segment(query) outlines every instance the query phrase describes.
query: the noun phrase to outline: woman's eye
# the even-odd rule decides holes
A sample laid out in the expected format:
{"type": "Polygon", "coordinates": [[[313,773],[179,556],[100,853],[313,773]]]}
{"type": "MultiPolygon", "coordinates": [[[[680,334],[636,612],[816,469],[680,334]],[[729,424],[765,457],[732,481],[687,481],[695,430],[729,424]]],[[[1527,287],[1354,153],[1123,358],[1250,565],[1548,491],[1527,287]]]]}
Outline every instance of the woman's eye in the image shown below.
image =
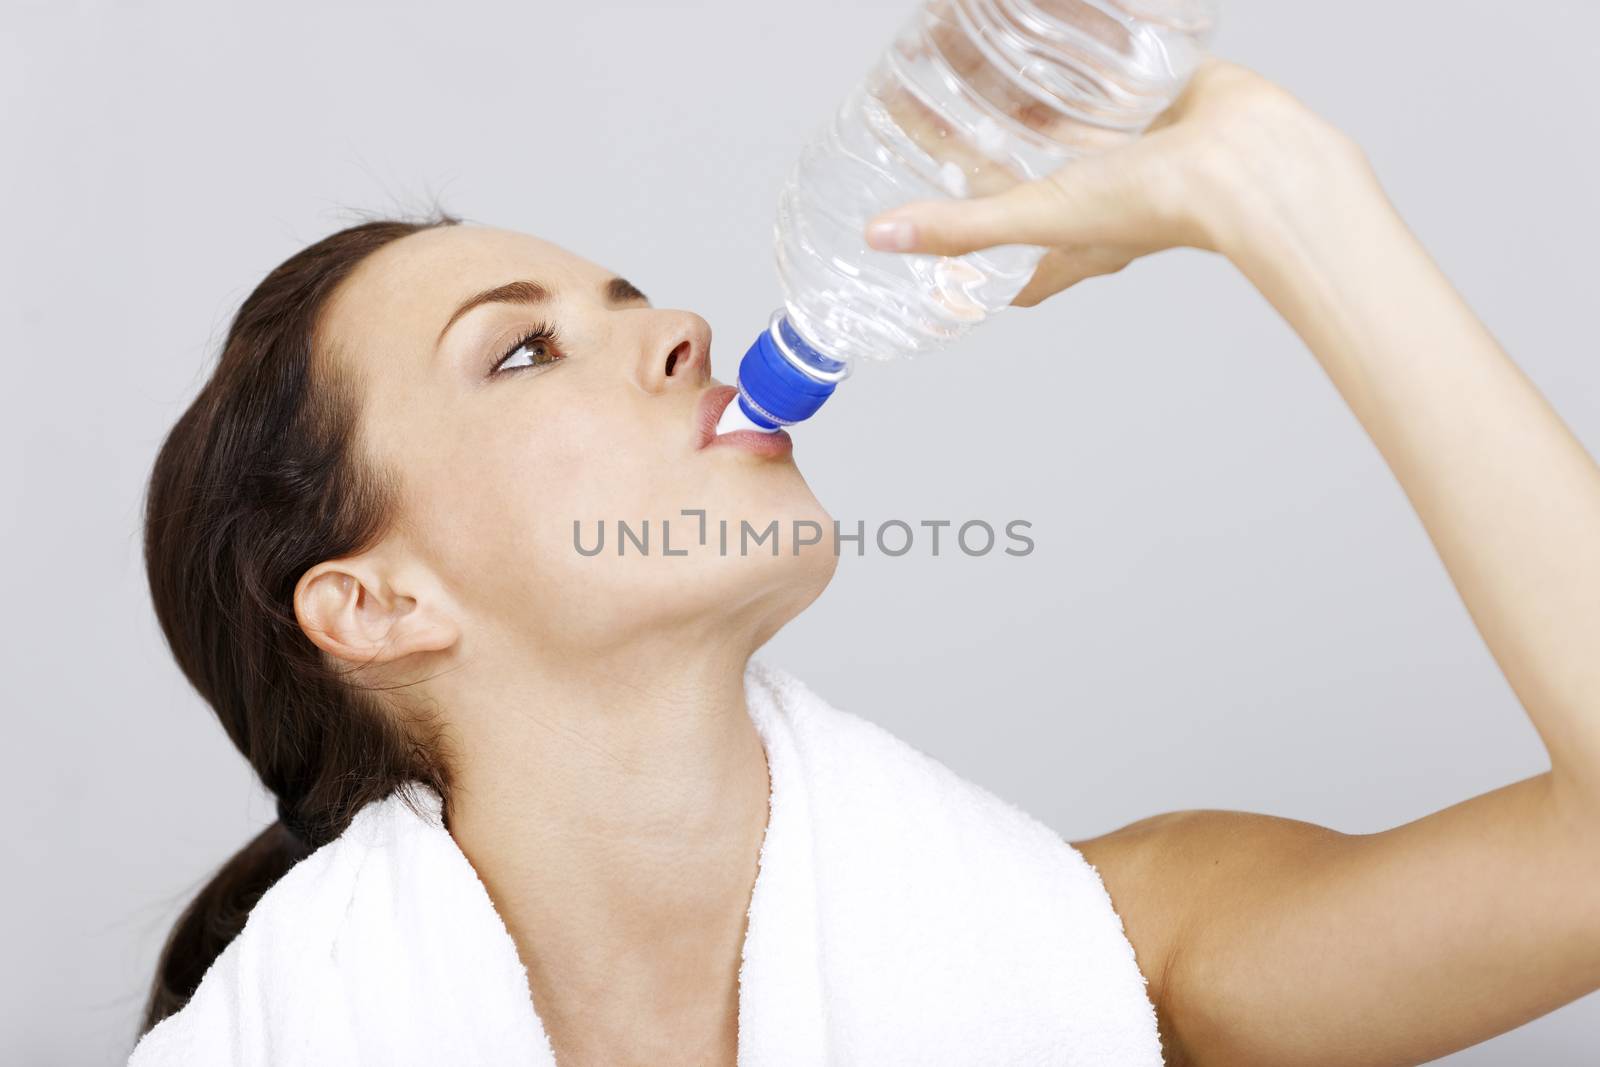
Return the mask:
{"type": "Polygon", "coordinates": [[[504,371],[525,369],[531,367],[551,364],[559,361],[563,357],[553,343],[553,337],[547,334],[533,336],[520,340],[502,356],[491,371],[491,375],[504,371]]]}

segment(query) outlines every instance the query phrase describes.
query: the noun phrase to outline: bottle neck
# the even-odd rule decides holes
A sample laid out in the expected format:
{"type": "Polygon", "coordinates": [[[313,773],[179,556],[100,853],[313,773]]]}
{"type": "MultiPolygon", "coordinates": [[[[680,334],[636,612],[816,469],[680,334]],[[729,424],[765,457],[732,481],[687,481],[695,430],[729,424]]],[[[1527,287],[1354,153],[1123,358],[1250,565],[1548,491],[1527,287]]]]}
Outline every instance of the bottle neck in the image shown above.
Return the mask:
{"type": "Polygon", "coordinates": [[[852,368],[849,362],[829,357],[805,338],[793,325],[786,310],[781,308],[773,312],[769,322],[768,332],[779,354],[799,371],[820,383],[833,384],[849,376],[852,368]]]}

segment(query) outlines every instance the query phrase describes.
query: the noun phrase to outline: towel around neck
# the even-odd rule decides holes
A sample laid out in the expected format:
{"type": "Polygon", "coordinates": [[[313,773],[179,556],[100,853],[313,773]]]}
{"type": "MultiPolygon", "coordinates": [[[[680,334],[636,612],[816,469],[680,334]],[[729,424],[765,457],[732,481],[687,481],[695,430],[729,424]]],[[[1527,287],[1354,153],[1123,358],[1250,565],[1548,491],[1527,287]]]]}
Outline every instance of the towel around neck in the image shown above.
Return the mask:
{"type": "MultiPolygon", "coordinates": [[[[766,750],[773,790],[739,971],[739,1067],[809,1067],[823,1064],[1156,1067],[1162,1064],[1155,1012],[1130,944],[1099,875],[1080,853],[1042,823],[864,718],[831,706],[789,673],[752,656],[745,673],[747,707],[766,750]]],[[[477,1064],[557,1067],[514,943],[473,867],[443,825],[439,795],[420,783],[361,810],[344,833],[299,863],[260,899],[240,934],[209,968],[190,1003],[143,1036],[129,1067],[189,1064],[225,1067],[477,1064]]]]}

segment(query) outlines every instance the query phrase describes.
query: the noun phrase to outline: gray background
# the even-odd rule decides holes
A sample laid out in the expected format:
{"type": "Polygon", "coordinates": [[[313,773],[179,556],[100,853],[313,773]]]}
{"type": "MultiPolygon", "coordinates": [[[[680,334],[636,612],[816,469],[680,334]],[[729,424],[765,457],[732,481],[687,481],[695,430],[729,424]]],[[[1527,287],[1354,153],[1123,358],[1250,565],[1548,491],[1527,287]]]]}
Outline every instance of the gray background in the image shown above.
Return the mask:
{"type": "MultiPolygon", "coordinates": [[[[270,816],[272,807],[167,654],[148,603],[138,537],[139,501],[157,444],[202,381],[232,311],[270,266],[344,222],[341,208],[414,208],[436,195],[455,213],[551,238],[638,281],[659,305],[697,309],[716,329],[714,372],[725,382],[776,300],[769,241],[776,191],[798,148],[891,37],[911,2],[300,4],[8,3],[0,46],[4,131],[0,413],[7,703],[0,1046],[16,1064],[121,1062],[161,939],[190,893],[270,816]]],[[[1394,826],[1548,767],[1540,742],[1482,644],[1398,485],[1315,362],[1260,297],[1221,259],[1178,250],[1089,283],[1039,309],[1004,313],[958,348],[909,365],[867,365],[797,440],[797,458],[823,502],[840,520],[1030,519],[1033,555],[846,557],[829,592],[764,651],[838,705],[866,716],[1077,839],[1168,809],[1207,807],[1274,813],[1361,833],[1394,826]]],[[[1362,142],[1401,211],[1449,276],[1590,449],[1600,444],[1594,321],[1600,161],[1593,112],[1600,10],[1586,1],[1448,2],[1229,0],[1217,50],[1279,80],[1362,142]]],[[[1600,1000],[1593,996],[1446,1061],[1453,1065],[1595,1063],[1600,1000]]]]}

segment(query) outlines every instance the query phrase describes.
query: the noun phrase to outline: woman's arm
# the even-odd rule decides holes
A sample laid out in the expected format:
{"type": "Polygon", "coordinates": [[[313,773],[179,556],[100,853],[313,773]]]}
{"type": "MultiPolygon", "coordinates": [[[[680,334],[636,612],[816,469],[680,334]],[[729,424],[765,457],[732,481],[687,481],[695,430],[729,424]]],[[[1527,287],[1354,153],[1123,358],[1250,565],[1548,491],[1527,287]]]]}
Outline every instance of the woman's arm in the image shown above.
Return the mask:
{"type": "Polygon", "coordinates": [[[1305,341],[1384,457],[1422,521],[1473,620],[1551,754],[1553,782],[1578,812],[1600,818],[1600,468],[1456,292],[1405,226],[1365,166],[1349,166],[1296,196],[1251,199],[1229,243],[1230,257],[1305,341]]]}
{"type": "Polygon", "coordinates": [[[1203,811],[1158,816],[1080,846],[1106,877],[1153,987],[1175,1061],[1208,1064],[1409,1064],[1436,1057],[1501,1033],[1600,986],[1600,469],[1438,270],[1398,217],[1358,149],[1287,94],[1240,67],[1209,64],[1159,127],[1140,142],[985,201],[917,205],[884,218],[916,221],[874,244],[952,254],[1003,242],[1056,245],[1018,302],[1025,305],[1160,248],[1183,244],[1221,252],[1240,268],[1305,341],[1399,479],[1486,643],[1550,752],[1551,770],[1382,833],[1357,835],[1246,813],[1203,811]]]}

